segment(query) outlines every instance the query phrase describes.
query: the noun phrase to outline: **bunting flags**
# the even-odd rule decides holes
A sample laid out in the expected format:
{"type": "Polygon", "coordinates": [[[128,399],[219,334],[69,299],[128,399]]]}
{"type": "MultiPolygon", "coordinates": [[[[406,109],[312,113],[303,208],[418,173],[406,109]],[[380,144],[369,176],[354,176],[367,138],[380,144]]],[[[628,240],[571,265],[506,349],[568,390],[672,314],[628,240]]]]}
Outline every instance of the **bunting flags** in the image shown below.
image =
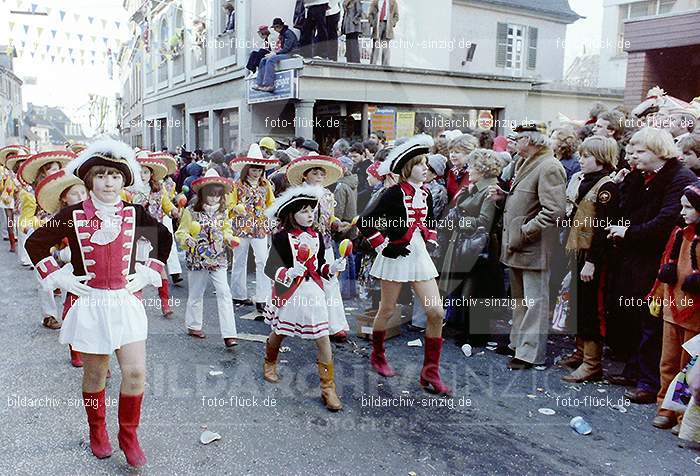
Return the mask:
{"type": "Polygon", "coordinates": [[[64,11],[59,11],[60,19],[62,23],[64,19],[64,18],[66,14],[66,12],[64,11]]]}
{"type": "Polygon", "coordinates": [[[57,30],[51,30],[52,35],[54,39],[56,38],[57,30]]]}

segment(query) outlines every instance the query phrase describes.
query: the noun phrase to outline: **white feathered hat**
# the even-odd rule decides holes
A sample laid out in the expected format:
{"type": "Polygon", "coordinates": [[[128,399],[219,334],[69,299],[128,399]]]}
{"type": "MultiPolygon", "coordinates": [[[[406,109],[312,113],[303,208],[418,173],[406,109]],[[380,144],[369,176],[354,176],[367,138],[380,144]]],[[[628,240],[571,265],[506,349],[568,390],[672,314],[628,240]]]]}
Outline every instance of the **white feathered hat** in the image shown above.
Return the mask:
{"type": "Polygon", "coordinates": [[[266,216],[269,218],[279,218],[293,203],[304,200],[305,201],[313,201],[317,203],[323,196],[326,190],[322,187],[305,184],[298,186],[292,187],[288,189],[275,199],[274,203],[266,209],[266,216]]]}
{"type": "Polygon", "coordinates": [[[390,150],[386,158],[381,164],[378,171],[382,175],[386,175],[390,173],[400,174],[402,167],[407,161],[416,156],[429,153],[434,144],[432,137],[426,134],[420,134],[415,136],[398,146],[390,150]]]}
{"type": "Polygon", "coordinates": [[[140,175],[141,165],[136,161],[134,150],[126,143],[109,138],[105,138],[92,142],[76,159],[69,162],[65,169],[68,174],[73,174],[83,180],[85,176],[91,167],[99,165],[111,167],[118,169],[123,173],[125,178],[124,187],[134,186],[138,187],[142,185],[140,175]]]}

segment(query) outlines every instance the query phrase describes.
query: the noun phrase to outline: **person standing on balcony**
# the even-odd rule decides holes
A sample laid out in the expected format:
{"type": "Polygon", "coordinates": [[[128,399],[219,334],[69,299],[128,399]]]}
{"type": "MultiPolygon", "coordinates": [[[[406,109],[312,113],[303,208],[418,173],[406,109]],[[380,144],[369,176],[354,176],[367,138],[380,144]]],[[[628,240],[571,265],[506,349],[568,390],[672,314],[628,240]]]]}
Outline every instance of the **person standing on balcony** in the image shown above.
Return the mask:
{"type": "Polygon", "coordinates": [[[389,41],[394,39],[394,29],[399,20],[399,9],[397,0],[373,0],[370,8],[368,17],[369,23],[373,29],[373,46],[371,64],[378,64],[380,51],[382,54],[382,66],[388,66],[390,59],[390,52],[389,41]]]}
{"type": "Polygon", "coordinates": [[[263,58],[260,62],[260,73],[258,74],[256,83],[252,87],[253,89],[272,93],[275,89],[274,81],[275,77],[275,67],[281,61],[288,58],[298,48],[298,40],[294,32],[285,24],[281,18],[275,18],[272,25],[274,30],[279,34],[274,53],[270,53],[263,58]]]}
{"type": "Polygon", "coordinates": [[[328,34],[328,39],[326,52],[325,56],[332,61],[337,61],[338,57],[338,27],[340,22],[341,0],[330,0],[328,10],[326,10],[326,22],[328,34]]]}
{"type": "Polygon", "coordinates": [[[362,7],[361,0],[344,0],[343,7],[344,14],[342,23],[341,32],[346,38],[346,59],[348,63],[360,63],[361,59],[359,43],[359,37],[361,33],[362,7]]]}
{"type": "Polygon", "coordinates": [[[329,36],[326,14],[330,7],[329,0],[304,0],[304,5],[306,9],[306,15],[301,32],[301,46],[303,56],[308,58],[326,56],[327,54],[326,49],[329,36]]]}

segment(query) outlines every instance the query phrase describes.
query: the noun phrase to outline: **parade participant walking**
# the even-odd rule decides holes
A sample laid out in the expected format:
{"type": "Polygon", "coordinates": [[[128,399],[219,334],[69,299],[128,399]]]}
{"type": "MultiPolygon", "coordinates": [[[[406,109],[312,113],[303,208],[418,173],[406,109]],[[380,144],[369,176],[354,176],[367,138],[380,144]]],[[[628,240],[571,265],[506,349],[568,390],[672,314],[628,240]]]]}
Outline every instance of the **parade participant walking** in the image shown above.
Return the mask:
{"type": "MultiPolygon", "coordinates": [[[[175,246],[174,233],[174,220],[179,219],[179,210],[175,209],[170,213],[164,214],[162,222],[171,233],[174,241],[170,254],[166,263],[166,269],[172,280],[173,284],[177,285],[183,281],[181,276],[182,270],[178,254],[177,246],[175,246]]],[[[177,192],[177,183],[172,178],[178,171],[178,165],[177,161],[172,155],[163,153],[155,153],[148,156],[152,158],[163,160],[167,167],[167,173],[161,184],[167,193],[168,198],[172,204],[175,199],[177,192]]]]}
{"type": "Polygon", "coordinates": [[[28,155],[30,150],[25,147],[20,145],[10,145],[0,149],[0,207],[3,211],[10,247],[10,252],[16,252],[16,248],[17,238],[15,233],[16,227],[14,222],[15,196],[18,190],[18,185],[16,177],[14,173],[6,164],[9,158],[20,155],[28,155]]]}
{"type": "MultiPolygon", "coordinates": [[[[295,186],[305,184],[324,187],[325,191],[319,202],[313,226],[320,232],[324,242],[325,262],[330,263],[335,261],[332,232],[345,233],[350,229],[350,224],[336,218],[334,212],[336,203],[334,194],[327,188],[343,177],[343,168],[339,161],[327,156],[312,155],[298,158],[288,164],[287,175],[290,185],[295,186]]],[[[333,273],[324,285],[324,289],[328,306],[331,340],[339,342],[346,342],[349,329],[346,317],[338,277],[333,273]]]]}
{"type": "Polygon", "coordinates": [[[567,218],[571,225],[565,249],[570,253],[571,287],[570,312],[576,319],[576,351],[563,364],[576,369],[561,379],[567,382],[576,383],[602,379],[603,330],[605,326],[605,276],[612,245],[606,238],[607,233],[601,224],[617,222],[619,198],[618,188],[611,177],[617,165],[618,147],[614,139],[607,137],[593,136],[586,139],[579,149],[581,170],[573,175],[567,190],[567,218]]]}
{"type": "MultiPolygon", "coordinates": [[[[60,170],[45,178],[37,185],[36,192],[37,203],[42,210],[53,216],[61,209],[81,203],[88,198],[87,191],[81,179],[71,174],[66,174],[65,170],[60,170]]],[[[53,249],[53,255],[60,267],[71,263],[71,252],[67,238],[62,243],[53,249]]],[[[65,293],[63,304],[62,320],[66,319],[67,314],[77,297],[69,293],[65,293]]],[[[75,367],[82,367],[82,361],[79,352],[73,350],[69,343],[70,358],[71,364],[75,367]]],[[[53,291],[50,295],[53,299],[53,291]]]]}
{"type": "MultiPolygon", "coordinates": [[[[18,171],[18,175],[23,182],[30,185],[24,188],[20,194],[21,210],[19,225],[22,231],[26,236],[30,236],[36,228],[43,225],[51,217],[50,213],[38,206],[35,193],[37,185],[46,177],[58,171],[77,156],[71,152],[67,151],[53,151],[33,155],[30,159],[23,162],[18,171]]],[[[57,320],[58,312],[53,290],[42,289],[39,278],[37,285],[40,306],[42,311],[42,325],[50,329],[61,329],[61,323],[57,320]]]]}
{"type": "MultiPolygon", "coordinates": [[[[132,203],[140,205],[156,220],[165,225],[164,220],[166,216],[177,216],[177,210],[172,203],[170,195],[163,184],[163,180],[167,173],[168,169],[164,160],[153,157],[136,158],[141,168],[140,174],[142,183],[139,187],[133,187],[130,191],[132,195],[132,203]]],[[[159,290],[160,306],[163,315],[167,317],[173,315],[170,308],[169,281],[166,273],[164,270],[159,290]]],[[[142,242],[137,244],[148,248],[150,244],[142,242]]]]}
{"type": "Polygon", "coordinates": [[[264,157],[258,144],[251,144],[247,156],[232,160],[230,166],[235,172],[240,173],[239,179],[234,182],[232,191],[227,197],[227,205],[234,230],[241,240],[240,245],[234,250],[231,277],[231,291],[234,303],[240,305],[252,305],[255,301],[257,311],[262,313],[271,293],[271,284],[264,271],[268,255],[270,228],[265,211],[274,201],[274,193],[271,183],[265,176],[265,171],[270,170],[277,165],[276,159],[264,157]],[[251,246],[255,257],[256,275],[256,288],[254,302],[248,299],[247,278],[248,251],[251,246]]]}
{"type": "Polygon", "coordinates": [[[18,173],[19,169],[24,162],[32,157],[31,153],[26,155],[14,155],[8,158],[5,165],[7,170],[10,175],[11,179],[14,183],[14,208],[13,213],[16,236],[19,245],[18,260],[22,266],[30,267],[31,263],[28,255],[25,249],[24,244],[27,236],[20,225],[20,220],[22,208],[22,198],[26,192],[31,191],[31,187],[21,179],[18,173]]]}
{"type": "Polygon", "coordinates": [[[111,353],[115,351],[122,371],[118,415],[120,428],[117,440],[129,464],[138,467],[147,463],[137,437],[144,391],[145,369],[145,343],[148,325],[145,310],[140,300],[140,291],[148,285],[158,287],[161,283],[160,275],[171,246],[170,236],[166,228],[155,220],[140,205],[131,205],[120,200],[120,192],[124,186],[130,186],[139,180],[140,168],[130,147],[122,142],[107,139],[94,142],[66,167],[66,172],[81,178],[89,191],[89,199],[79,204],[64,208],[27,239],[26,248],[41,277],[45,289],[61,288],[77,297],[67,314],[60,338],[61,343],[71,345],[83,358],[83,399],[90,429],[90,448],[97,458],[107,458],[113,453],[106,430],[105,384],[111,353]],[[157,258],[149,258],[145,264],[136,263],[134,242],[143,236],[153,244],[157,258]],[[50,250],[67,238],[71,251],[71,263],[60,268],[50,250]]]}
{"type": "Polygon", "coordinates": [[[272,329],[267,342],[263,368],[264,379],[275,384],[281,380],[277,370],[277,359],[280,346],[285,336],[298,337],[315,341],[318,348],[317,362],[321,383],[322,399],[328,410],[335,411],[342,409],[342,404],[336,393],[332,352],[329,337],[329,312],[324,288],[331,276],[343,271],[346,265],[344,257],[327,263],[323,235],[313,227],[319,203],[327,191],[317,186],[304,185],[291,188],[281,195],[267,211],[267,216],[276,219],[279,225],[272,239],[271,252],[265,267],[265,272],[275,283],[271,302],[266,309],[265,321],[272,329]]]}
{"type": "Polygon", "coordinates": [[[425,308],[427,316],[427,326],[425,334],[425,352],[423,366],[420,376],[420,384],[424,389],[441,394],[449,395],[451,391],[441,380],[439,366],[442,347],[442,324],[444,313],[436,280],[438,273],[428,253],[428,246],[435,247],[437,237],[433,214],[432,198],[424,185],[428,170],[426,155],[434,144],[428,135],[419,135],[392,149],[380,167],[380,174],[400,173],[400,183],[386,190],[373,209],[363,214],[358,222],[359,229],[378,253],[370,274],[381,281],[381,303],[374,322],[372,338],[373,348],[370,360],[373,369],[385,377],[396,375],[385,358],[384,344],[387,322],[393,314],[403,283],[409,283],[425,308]],[[387,228],[387,238],[377,229],[377,223],[383,218],[392,225],[387,228]]]}
{"type": "Polygon", "coordinates": [[[182,215],[179,228],[175,233],[176,240],[186,249],[186,265],[188,269],[188,282],[189,292],[185,317],[188,335],[199,338],[206,338],[202,330],[203,318],[203,297],[209,280],[215,288],[221,335],[227,348],[237,345],[237,334],[231,293],[226,277],[228,264],[226,247],[235,248],[238,240],[233,234],[227,214],[225,195],[231,192],[233,185],[230,179],[221,177],[211,168],[204,176],[193,182],[192,188],[196,195],[196,201],[185,209],[182,215]]]}

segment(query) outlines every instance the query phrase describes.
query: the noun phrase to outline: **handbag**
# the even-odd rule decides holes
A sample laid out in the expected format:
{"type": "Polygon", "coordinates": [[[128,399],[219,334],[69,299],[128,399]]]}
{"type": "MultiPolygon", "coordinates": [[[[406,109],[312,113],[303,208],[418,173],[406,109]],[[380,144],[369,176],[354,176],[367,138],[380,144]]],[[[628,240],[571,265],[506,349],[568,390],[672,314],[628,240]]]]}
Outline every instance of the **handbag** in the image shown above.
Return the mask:
{"type": "Polygon", "coordinates": [[[484,227],[479,227],[472,233],[459,233],[456,238],[455,243],[455,248],[453,258],[453,262],[459,266],[460,272],[467,273],[471,271],[479,258],[488,258],[488,253],[489,235],[484,227]]]}

